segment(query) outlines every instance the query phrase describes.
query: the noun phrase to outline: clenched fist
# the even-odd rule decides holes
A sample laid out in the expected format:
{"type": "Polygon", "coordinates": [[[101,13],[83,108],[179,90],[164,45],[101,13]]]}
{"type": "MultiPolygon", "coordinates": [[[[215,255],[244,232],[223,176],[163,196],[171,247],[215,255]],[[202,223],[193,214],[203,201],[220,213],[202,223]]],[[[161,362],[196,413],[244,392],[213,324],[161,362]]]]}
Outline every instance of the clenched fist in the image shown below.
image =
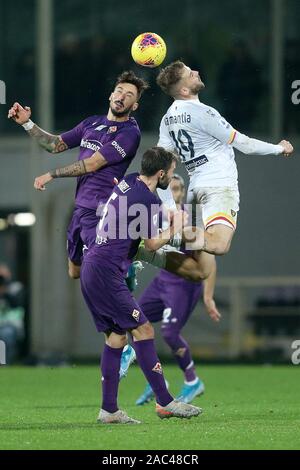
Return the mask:
{"type": "Polygon", "coordinates": [[[284,150],[282,151],[283,155],[287,157],[291,155],[293,153],[294,149],[290,142],[285,140],[283,140],[278,144],[282,146],[284,150]]]}
{"type": "Polygon", "coordinates": [[[12,118],[15,122],[21,125],[22,125],[29,121],[29,120],[31,116],[31,108],[27,106],[23,108],[20,104],[16,102],[10,109],[8,113],[8,119],[12,118]]]}

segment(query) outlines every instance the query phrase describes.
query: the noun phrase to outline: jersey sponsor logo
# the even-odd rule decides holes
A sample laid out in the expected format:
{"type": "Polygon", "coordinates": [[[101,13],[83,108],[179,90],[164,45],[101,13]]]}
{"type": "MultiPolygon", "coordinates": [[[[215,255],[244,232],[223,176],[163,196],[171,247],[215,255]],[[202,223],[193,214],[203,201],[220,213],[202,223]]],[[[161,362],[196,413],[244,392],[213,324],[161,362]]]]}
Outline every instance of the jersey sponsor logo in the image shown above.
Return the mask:
{"type": "Polygon", "coordinates": [[[82,139],[81,142],[80,146],[84,148],[86,148],[91,150],[94,152],[98,151],[101,149],[102,145],[99,141],[93,140],[88,140],[82,139]],[[100,145],[97,145],[98,144],[100,145]]]}
{"type": "Polygon", "coordinates": [[[167,117],[165,119],[165,123],[168,127],[168,125],[177,124],[190,123],[192,119],[190,114],[187,114],[186,112],[181,114],[167,117]]]}
{"type": "Polygon", "coordinates": [[[140,318],[140,312],[136,309],[134,309],[132,315],[133,318],[138,322],[140,318]]]}
{"type": "MultiPolygon", "coordinates": [[[[99,125],[99,126],[95,128],[95,130],[100,131],[108,127],[105,125],[99,125]]],[[[96,121],[96,122],[92,124],[94,125],[98,122],[96,121]]]]}
{"type": "Polygon", "coordinates": [[[118,130],[117,126],[113,126],[109,127],[109,128],[107,132],[107,134],[113,133],[117,132],[117,128],[118,130]]]}
{"type": "Polygon", "coordinates": [[[131,189],[130,187],[125,180],[122,180],[118,185],[118,187],[122,193],[125,193],[131,189]]]}
{"type": "Polygon", "coordinates": [[[126,153],[124,149],[115,141],[112,141],[111,145],[112,145],[123,158],[125,158],[127,154],[126,153]]]}
{"type": "Polygon", "coordinates": [[[191,172],[195,170],[198,167],[207,163],[208,163],[208,160],[206,156],[204,155],[201,156],[196,158],[191,161],[185,162],[184,163],[186,167],[187,171],[191,172]]]}
{"type": "Polygon", "coordinates": [[[152,369],[153,372],[157,372],[157,373],[161,374],[163,373],[161,363],[157,362],[155,366],[152,369]]]}

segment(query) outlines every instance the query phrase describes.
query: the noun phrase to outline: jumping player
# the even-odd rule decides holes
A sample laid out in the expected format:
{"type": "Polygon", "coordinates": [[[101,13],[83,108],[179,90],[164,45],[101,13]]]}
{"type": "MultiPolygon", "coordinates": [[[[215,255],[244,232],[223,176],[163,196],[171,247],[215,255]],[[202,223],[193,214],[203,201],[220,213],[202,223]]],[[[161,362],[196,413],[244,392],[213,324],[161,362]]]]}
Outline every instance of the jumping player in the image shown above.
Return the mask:
{"type": "Polygon", "coordinates": [[[202,210],[201,218],[204,226],[204,236],[203,251],[198,252],[197,259],[204,269],[205,263],[212,260],[205,256],[205,252],[217,255],[223,255],[229,251],[232,238],[235,232],[239,207],[238,175],[235,160],[234,148],[246,154],[252,154],[265,155],[269,154],[289,156],[293,153],[293,146],[287,141],[283,140],[277,145],[271,144],[248,137],[235,130],[215,109],[199,101],[198,93],[205,87],[197,71],[193,70],[180,61],[176,61],[161,70],[157,78],[157,83],[163,91],[174,99],[173,103],[163,117],[160,126],[159,146],[176,151],[179,155],[188,172],[190,179],[187,202],[197,204],[202,210]]]}
{"type": "Polygon", "coordinates": [[[56,178],[71,177],[78,177],[73,215],[67,231],[69,266],[69,276],[75,279],[79,278],[82,253],[84,245],[88,247],[95,239],[95,231],[99,218],[96,213],[98,206],[106,202],[114,186],[115,182],[123,177],[132,160],[135,156],[140,142],[140,131],[136,121],[129,115],[138,108],[138,102],[143,92],[148,86],[144,80],[138,77],[131,70],[123,73],[118,77],[113,91],[109,98],[109,109],[107,115],[97,115],[89,117],[79,124],[73,129],[60,135],[53,135],[41,129],[30,120],[32,110],[28,107],[23,108],[19,103],[15,103],[9,111],[8,117],[24,127],[28,134],[37,141],[40,146],[52,154],[56,154],[76,147],[80,148],[77,162],[62,168],[56,169],[36,178],[34,185],[37,190],[44,190],[46,184],[56,178]]]}

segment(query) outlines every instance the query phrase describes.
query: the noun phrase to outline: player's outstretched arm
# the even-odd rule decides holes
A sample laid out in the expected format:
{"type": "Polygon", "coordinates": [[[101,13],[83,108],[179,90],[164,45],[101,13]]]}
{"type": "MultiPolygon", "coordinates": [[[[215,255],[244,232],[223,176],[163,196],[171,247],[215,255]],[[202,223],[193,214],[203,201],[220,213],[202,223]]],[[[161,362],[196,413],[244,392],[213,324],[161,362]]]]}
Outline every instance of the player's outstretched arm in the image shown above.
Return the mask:
{"type": "Polygon", "coordinates": [[[62,140],[61,136],[51,134],[47,132],[40,128],[30,120],[31,115],[31,111],[30,107],[22,107],[19,103],[15,103],[10,109],[8,113],[8,119],[12,118],[17,124],[22,125],[27,132],[32,137],[37,141],[39,145],[47,151],[53,154],[60,153],[68,149],[67,144],[62,140]]]}
{"type": "Polygon", "coordinates": [[[74,163],[62,168],[55,169],[45,174],[35,178],[34,184],[34,188],[42,191],[46,189],[45,185],[54,179],[58,178],[73,177],[83,176],[84,175],[96,171],[106,165],[107,163],[106,159],[98,152],[95,152],[92,156],[86,159],[80,160],[74,163]]]}
{"type": "Polygon", "coordinates": [[[289,141],[283,140],[277,145],[275,145],[259,140],[251,138],[237,131],[231,145],[235,148],[245,154],[268,155],[270,154],[279,155],[281,154],[286,157],[291,156],[294,150],[292,146],[289,141]]]}
{"type": "Polygon", "coordinates": [[[208,314],[214,322],[219,322],[221,318],[221,315],[218,310],[215,303],[214,298],[215,285],[216,283],[217,267],[215,257],[212,255],[207,254],[211,259],[211,270],[209,275],[204,281],[203,300],[208,314]]]}

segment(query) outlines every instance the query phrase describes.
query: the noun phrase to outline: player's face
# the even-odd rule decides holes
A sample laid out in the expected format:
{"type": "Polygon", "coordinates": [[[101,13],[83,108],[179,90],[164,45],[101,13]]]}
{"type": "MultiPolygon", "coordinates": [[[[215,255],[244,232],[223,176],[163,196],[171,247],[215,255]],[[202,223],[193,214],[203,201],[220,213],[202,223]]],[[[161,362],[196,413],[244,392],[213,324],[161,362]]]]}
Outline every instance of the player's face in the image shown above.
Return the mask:
{"type": "Polygon", "coordinates": [[[180,85],[181,85],[181,88],[184,88],[188,89],[191,95],[197,95],[200,91],[202,89],[206,86],[204,84],[202,81],[198,71],[193,70],[192,71],[190,67],[184,65],[184,68],[180,85]]]}
{"type": "Polygon", "coordinates": [[[172,179],[176,166],[176,162],[172,162],[170,169],[167,172],[162,170],[161,173],[161,174],[158,179],[158,182],[157,187],[164,190],[165,189],[167,189],[172,179]]]}
{"type": "Polygon", "coordinates": [[[179,180],[175,179],[172,179],[170,183],[170,188],[172,192],[174,199],[174,200],[176,204],[180,204],[182,203],[184,198],[185,192],[184,188],[179,180]]]}
{"type": "Polygon", "coordinates": [[[126,83],[122,83],[117,85],[115,89],[111,95],[109,99],[110,103],[110,109],[113,115],[117,117],[123,117],[130,114],[131,112],[136,110],[138,106],[137,99],[138,101],[138,94],[137,89],[134,84],[126,83]]]}

